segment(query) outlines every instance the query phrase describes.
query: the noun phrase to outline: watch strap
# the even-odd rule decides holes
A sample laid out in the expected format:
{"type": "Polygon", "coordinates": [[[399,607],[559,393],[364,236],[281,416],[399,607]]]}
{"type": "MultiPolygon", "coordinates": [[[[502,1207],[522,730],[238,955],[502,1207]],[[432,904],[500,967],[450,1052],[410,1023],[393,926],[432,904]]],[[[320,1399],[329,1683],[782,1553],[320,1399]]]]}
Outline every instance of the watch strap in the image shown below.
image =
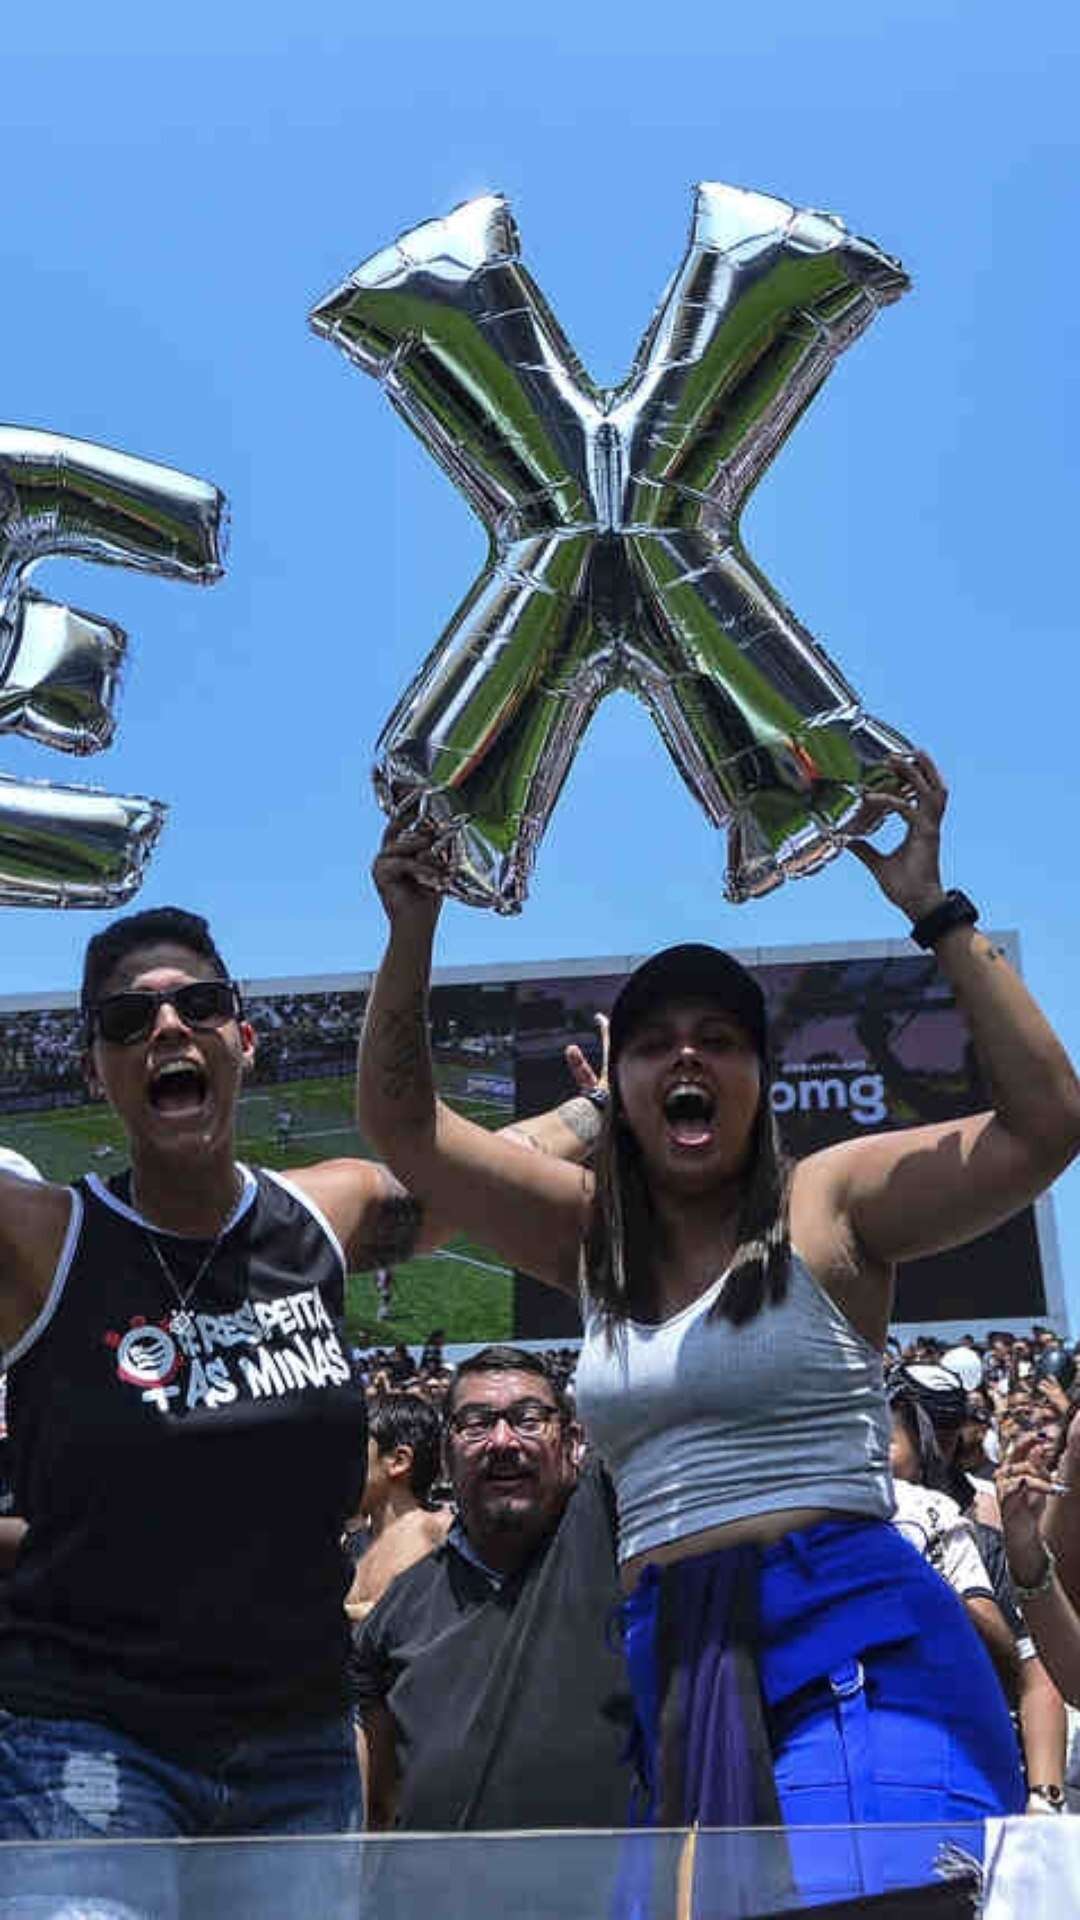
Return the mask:
{"type": "Polygon", "coordinates": [[[978,909],[968,896],[958,889],[950,889],[938,904],[917,920],[911,928],[911,937],[920,947],[929,950],[948,932],[959,926],[975,924],[979,916],[978,909]]]}
{"type": "Polygon", "coordinates": [[[1059,1784],[1033,1784],[1028,1786],[1028,1799],[1036,1798],[1040,1800],[1054,1813],[1064,1813],[1067,1804],[1065,1792],[1059,1784]]]}

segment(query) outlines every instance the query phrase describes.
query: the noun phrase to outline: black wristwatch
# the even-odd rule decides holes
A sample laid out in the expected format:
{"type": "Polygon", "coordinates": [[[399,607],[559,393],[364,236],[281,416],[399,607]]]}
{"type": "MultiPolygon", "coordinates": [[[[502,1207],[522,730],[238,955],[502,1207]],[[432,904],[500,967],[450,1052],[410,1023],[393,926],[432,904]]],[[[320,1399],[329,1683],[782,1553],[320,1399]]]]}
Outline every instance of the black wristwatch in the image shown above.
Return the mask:
{"type": "Polygon", "coordinates": [[[1065,1793],[1061,1787],[1053,1784],[1047,1785],[1030,1785],[1028,1789],[1028,1799],[1037,1798],[1044,1802],[1048,1809],[1054,1813],[1060,1814],[1065,1812],[1067,1804],[1065,1793]]]}
{"type": "Polygon", "coordinates": [[[940,902],[914,923],[911,929],[911,938],[924,949],[931,949],[948,932],[959,926],[975,924],[979,916],[978,909],[968,896],[958,889],[950,889],[940,902]]]}

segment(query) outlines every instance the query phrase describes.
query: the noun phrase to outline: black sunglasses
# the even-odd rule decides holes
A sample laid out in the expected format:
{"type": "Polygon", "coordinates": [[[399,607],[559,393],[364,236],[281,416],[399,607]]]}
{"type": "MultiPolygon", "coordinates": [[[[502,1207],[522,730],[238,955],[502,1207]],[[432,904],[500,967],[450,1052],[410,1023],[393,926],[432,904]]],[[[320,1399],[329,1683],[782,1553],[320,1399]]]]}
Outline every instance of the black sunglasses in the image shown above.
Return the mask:
{"type": "Polygon", "coordinates": [[[161,1005],[170,1004],[186,1026],[194,1028],[212,1027],[242,1016],[242,1001],[236,982],[216,978],[208,980],[195,981],[164,990],[132,989],[108,995],[86,1010],[87,1042],[99,1037],[110,1044],[128,1045],[145,1038],[153,1029],[161,1005]]]}

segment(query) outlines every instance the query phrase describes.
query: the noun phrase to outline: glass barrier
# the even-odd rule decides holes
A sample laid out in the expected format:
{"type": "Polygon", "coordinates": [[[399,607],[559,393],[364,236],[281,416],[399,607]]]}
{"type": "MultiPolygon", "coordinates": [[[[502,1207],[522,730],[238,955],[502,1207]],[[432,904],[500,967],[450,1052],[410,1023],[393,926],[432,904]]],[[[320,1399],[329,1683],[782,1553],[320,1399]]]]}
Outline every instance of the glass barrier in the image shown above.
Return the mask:
{"type": "Polygon", "coordinates": [[[972,1915],[971,1887],[984,1851],[984,1828],[949,1826],[667,1831],[650,1833],[538,1832],[261,1839],[0,1844],[0,1920],[275,1920],[765,1920],[793,1913],[888,1913],[908,1919],[972,1915]]]}

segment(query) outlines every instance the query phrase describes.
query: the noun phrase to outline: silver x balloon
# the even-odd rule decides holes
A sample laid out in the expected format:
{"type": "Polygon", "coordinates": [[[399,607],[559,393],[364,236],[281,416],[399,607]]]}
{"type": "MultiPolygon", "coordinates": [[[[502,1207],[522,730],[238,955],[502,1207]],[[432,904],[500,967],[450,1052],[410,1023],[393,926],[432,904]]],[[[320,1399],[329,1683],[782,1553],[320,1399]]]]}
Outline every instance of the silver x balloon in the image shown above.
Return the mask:
{"type": "Polygon", "coordinates": [[[490,559],[379,737],[375,781],[390,815],[417,808],[440,825],[449,892],[508,913],[521,907],[536,849],[583,732],[599,701],[615,687],[630,687],[648,706],[681,773],[713,824],[729,826],[726,893],[739,901],[822,865],[864,819],[866,793],[886,784],[885,758],[908,743],[864,712],[854,690],[748,556],[738,531],[745,499],[842,352],[909,283],[900,265],[833,217],[716,183],[699,186],[689,248],[646,332],[627,381],[614,391],[593,386],[523,262],[506,200],[489,195],[414,229],[366,262],[311,312],[311,325],[382,383],[390,399],[458,484],[491,533],[490,559]]]}
{"type": "MultiPolygon", "coordinates": [[[[69,555],[198,582],[214,581],[223,573],[224,499],[214,486],[185,474],[96,444],[33,429],[0,425],[0,732],[14,732],[66,753],[89,754],[106,748],[114,735],[114,706],[127,639],[122,629],[93,615],[44,598],[27,584],[32,568],[48,557],[69,555]]],[[[119,903],[136,891],[166,811],[156,800],[0,775],[0,905],[97,907],[119,903]]]]}

